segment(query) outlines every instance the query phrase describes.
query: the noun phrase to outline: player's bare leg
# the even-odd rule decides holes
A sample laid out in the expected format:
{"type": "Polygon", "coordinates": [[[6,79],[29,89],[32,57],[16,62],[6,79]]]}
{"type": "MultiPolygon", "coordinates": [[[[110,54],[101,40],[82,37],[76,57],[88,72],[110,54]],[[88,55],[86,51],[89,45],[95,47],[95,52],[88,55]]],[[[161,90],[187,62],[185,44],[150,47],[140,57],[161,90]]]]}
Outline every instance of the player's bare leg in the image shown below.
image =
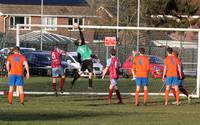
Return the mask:
{"type": "Polygon", "coordinates": [[[90,72],[89,75],[89,79],[88,80],[89,84],[88,89],[92,89],[93,85],[92,76],[92,72],[90,72]]]}

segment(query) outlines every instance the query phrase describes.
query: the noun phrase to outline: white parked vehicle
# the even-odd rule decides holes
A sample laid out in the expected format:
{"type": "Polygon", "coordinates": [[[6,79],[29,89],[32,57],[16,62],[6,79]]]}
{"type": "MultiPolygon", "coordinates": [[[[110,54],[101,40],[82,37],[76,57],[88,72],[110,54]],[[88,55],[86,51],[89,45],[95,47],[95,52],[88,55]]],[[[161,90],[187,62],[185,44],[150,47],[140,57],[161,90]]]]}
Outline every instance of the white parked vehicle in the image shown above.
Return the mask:
{"type": "MultiPolygon", "coordinates": [[[[26,52],[35,51],[37,49],[33,48],[30,48],[20,47],[20,53],[23,54],[26,52]]],[[[7,54],[8,54],[12,51],[13,47],[8,47],[10,48],[4,48],[0,50],[0,52],[7,54]]]]}
{"type": "MultiPolygon", "coordinates": [[[[65,59],[61,59],[68,64],[68,66],[65,70],[67,74],[73,75],[75,73],[73,72],[80,71],[81,67],[80,62],[79,64],[78,59],[77,52],[67,52],[68,56],[66,57],[62,57],[65,59]]],[[[99,59],[92,59],[93,61],[93,72],[95,77],[102,77],[103,71],[103,65],[101,64],[99,59]]],[[[80,76],[84,77],[88,77],[88,75],[89,75],[87,70],[84,72],[85,73],[80,76]]]]}

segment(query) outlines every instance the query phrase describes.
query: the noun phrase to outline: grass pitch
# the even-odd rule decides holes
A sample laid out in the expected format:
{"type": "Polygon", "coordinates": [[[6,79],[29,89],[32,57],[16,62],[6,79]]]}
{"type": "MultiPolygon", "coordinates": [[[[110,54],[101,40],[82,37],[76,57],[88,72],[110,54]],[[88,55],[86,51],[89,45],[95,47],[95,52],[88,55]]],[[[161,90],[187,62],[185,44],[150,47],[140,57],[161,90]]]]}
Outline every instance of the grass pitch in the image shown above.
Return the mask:
{"type": "MultiPolygon", "coordinates": [[[[57,97],[53,96],[55,95],[49,96],[40,95],[42,96],[27,95],[26,97],[25,106],[20,105],[18,96],[13,98],[13,104],[9,105],[7,102],[7,97],[7,95],[0,96],[0,125],[11,125],[9,124],[18,125],[112,125],[164,125],[200,125],[200,118],[199,120],[200,113],[200,100],[194,99],[189,105],[185,97],[181,97],[182,104],[180,106],[176,106],[171,104],[166,107],[163,104],[163,97],[159,96],[150,96],[148,105],[144,107],[141,103],[139,107],[134,106],[133,102],[130,100],[129,96],[123,96],[124,104],[122,105],[117,105],[116,103],[117,101],[115,96],[113,96],[113,104],[109,105],[107,103],[106,96],[64,96],[60,95],[57,97]]],[[[36,77],[26,81],[25,89],[31,91],[35,90],[40,91],[51,91],[51,79],[44,77],[36,77]]],[[[66,91],[87,91],[87,79],[80,79],[73,90],[69,90],[69,82],[72,79],[67,79],[65,87],[66,91]]],[[[120,79],[119,82],[119,87],[122,92],[134,92],[134,85],[130,81],[130,79],[120,79]]],[[[109,79],[104,80],[96,79],[94,81],[95,90],[98,92],[107,92],[109,84],[109,79]]],[[[158,80],[150,80],[150,87],[152,91],[158,91],[162,85],[158,80]]],[[[196,80],[192,78],[191,79],[187,79],[186,84],[190,91],[196,86],[192,83],[196,80]]],[[[8,85],[3,84],[6,80],[1,83],[0,89],[6,90],[8,85]]],[[[170,96],[170,103],[175,99],[170,96]]],[[[142,95],[139,100],[142,102],[142,95]]]]}

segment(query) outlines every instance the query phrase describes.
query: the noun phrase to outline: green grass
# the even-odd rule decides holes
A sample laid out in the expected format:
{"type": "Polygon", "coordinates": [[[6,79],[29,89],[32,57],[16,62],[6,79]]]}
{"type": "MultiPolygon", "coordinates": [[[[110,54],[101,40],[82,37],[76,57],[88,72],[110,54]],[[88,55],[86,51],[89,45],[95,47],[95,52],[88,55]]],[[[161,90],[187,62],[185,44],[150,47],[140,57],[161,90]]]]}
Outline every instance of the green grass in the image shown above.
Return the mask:
{"type": "MultiPolygon", "coordinates": [[[[39,96],[27,95],[26,98],[25,105],[23,106],[19,104],[19,97],[13,97],[13,104],[9,105],[7,102],[7,96],[0,96],[0,125],[66,125],[132,125],[196,125],[200,125],[200,118],[199,120],[200,112],[200,100],[197,99],[193,100],[191,104],[188,104],[185,98],[181,97],[182,106],[176,106],[171,104],[167,107],[163,106],[163,97],[159,96],[150,96],[148,105],[144,107],[141,103],[139,107],[134,106],[134,104],[130,101],[129,96],[122,96],[125,104],[121,105],[116,104],[117,101],[115,96],[113,96],[113,103],[110,105],[107,104],[106,96],[63,96],[59,95],[58,97],[52,96],[39,96]]],[[[36,77],[26,81],[25,89],[28,90],[47,91],[51,91],[51,79],[44,77],[36,77]]],[[[130,79],[120,79],[119,82],[119,87],[121,91],[126,92],[133,92],[135,86],[130,81],[130,79]]],[[[104,80],[96,79],[94,81],[95,90],[99,92],[107,92],[109,84],[109,79],[104,80]]],[[[73,91],[88,91],[87,88],[87,79],[81,79],[77,82],[73,91]]],[[[157,79],[150,79],[151,91],[159,91],[161,85],[162,87],[162,82],[157,79]]],[[[191,91],[195,86],[195,79],[189,78],[185,82],[186,86],[191,87],[191,91]]],[[[72,91],[69,88],[69,82],[72,79],[67,79],[65,87],[66,91],[72,91]]],[[[5,84],[6,80],[3,80],[0,89],[7,89],[7,85],[5,84]]],[[[170,96],[170,103],[175,99],[170,96]]],[[[140,97],[140,103],[142,101],[142,97],[140,97]]]]}
{"type": "MultiPolygon", "coordinates": [[[[42,91],[46,92],[47,91],[51,91],[51,78],[49,77],[33,77],[29,79],[26,79],[25,82],[25,90],[28,91],[42,91]]],[[[83,78],[78,80],[75,84],[74,88],[72,91],[70,88],[70,81],[72,81],[72,78],[66,78],[65,83],[65,91],[81,92],[85,92],[88,91],[87,88],[88,84],[88,80],[83,78]]],[[[124,78],[120,78],[118,81],[118,85],[121,91],[124,92],[134,92],[135,88],[135,81],[131,81],[129,77],[129,79],[124,78]]],[[[107,78],[103,80],[101,79],[95,79],[93,80],[94,88],[96,92],[107,92],[110,83],[108,78],[107,78]]],[[[151,79],[153,78],[149,79],[149,92],[159,92],[163,85],[163,83],[161,79],[151,79]]],[[[195,89],[196,85],[196,78],[192,78],[188,77],[185,81],[184,79],[184,86],[191,92],[195,89]]],[[[0,84],[1,90],[6,90],[8,89],[7,78],[6,80],[5,78],[1,80],[2,83],[0,84]]],[[[58,80],[57,83],[59,82],[58,80]]]]}

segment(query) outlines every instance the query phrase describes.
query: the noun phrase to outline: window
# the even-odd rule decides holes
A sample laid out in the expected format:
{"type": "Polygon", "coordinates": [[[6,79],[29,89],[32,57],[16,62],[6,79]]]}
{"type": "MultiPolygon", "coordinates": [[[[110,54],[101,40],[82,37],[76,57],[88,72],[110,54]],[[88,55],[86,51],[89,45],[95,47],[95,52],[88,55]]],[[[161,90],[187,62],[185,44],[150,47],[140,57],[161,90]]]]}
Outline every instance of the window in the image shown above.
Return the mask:
{"type": "MultiPolygon", "coordinates": [[[[16,25],[19,24],[31,24],[31,22],[30,17],[16,16],[11,16],[9,19],[9,28],[12,29],[16,29],[16,25]]],[[[19,27],[22,29],[30,30],[30,27],[19,27]]]]}
{"type": "MultiPolygon", "coordinates": [[[[53,26],[57,25],[57,18],[55,17],[44,17],[42,21],[42,24],[47,25],[49,25],[53,26]]],[[[50,30],[55,31],[58,29],[55,27],[56,28],[52,27],[46,27],[45,30],[50,30]]]]}
{"type": "MultiPolygon", "coordinates": [[[[82,18],[68,18],[68,25],[74,25],[76,23],[80,25],[84,25],[84,19],[82,18]]],[[[73,28],[68,28],[68,30],[75,31],[77,30],[73,28]]]]}

